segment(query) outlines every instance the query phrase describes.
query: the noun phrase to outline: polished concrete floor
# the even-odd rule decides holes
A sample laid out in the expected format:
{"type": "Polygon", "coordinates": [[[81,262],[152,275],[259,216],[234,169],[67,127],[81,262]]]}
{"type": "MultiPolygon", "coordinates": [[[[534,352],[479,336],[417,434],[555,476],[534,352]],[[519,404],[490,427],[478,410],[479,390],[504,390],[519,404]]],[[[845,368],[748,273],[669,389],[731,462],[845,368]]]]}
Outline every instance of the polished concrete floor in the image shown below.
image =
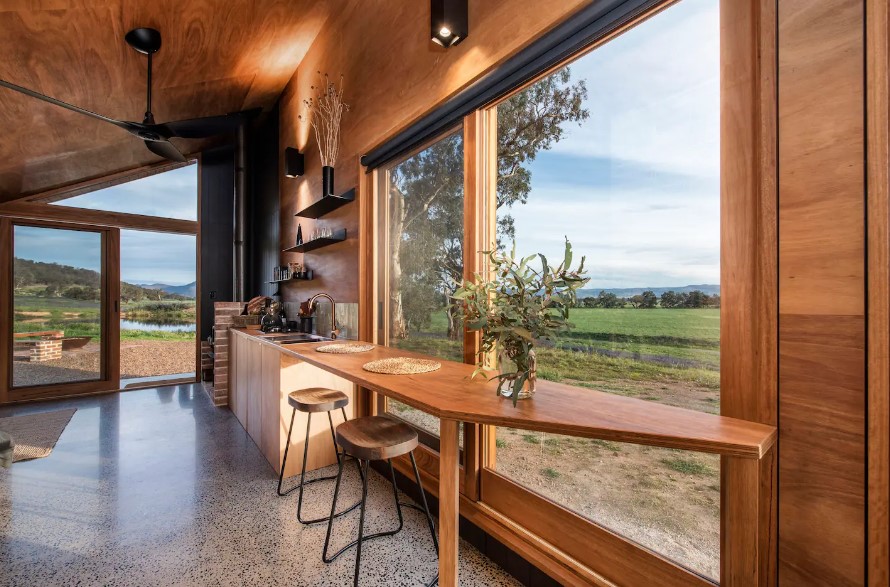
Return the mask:
{"type": "MultiPolygon", "coordinates": [[[[354,554],[349,553],[328,566],[320,560],[326,525],[305,527],[295,522],[296,493],[280,498],[275,495],[277,476],[228,409],[213,407],[200,386],[182,385],[70,400],[0,408],[0,417],[73,406],[78,409],[49,458],[14,464],[10,470],[0,470],[0,585],[30,586],[39,585],[287,585],[291,586],[352,585],[354,554]]],[[[362,585],[419,585],[433,576],[437,562],[423,514],[405,507],[405,530],[395,536],[365,543],[362,559],[362,585]]],[[[516,585],[506,573],[466,543],[461,544],[461,585],[516,585]]],[[[380,476],[372,473],[366,531],[379,531],[396,522],[390,485],[380,476]]],[[[333,483],[310,484],[304,506],[305,515],[323,515],[329,507],[333,483]]],[[[358,510],[342,518],[334,528],[334,546],[353,540],[358,519],[358,510]]],[[[342,495],[352,503],[361,495],[356,468],[348,467],[342,495]]]]}

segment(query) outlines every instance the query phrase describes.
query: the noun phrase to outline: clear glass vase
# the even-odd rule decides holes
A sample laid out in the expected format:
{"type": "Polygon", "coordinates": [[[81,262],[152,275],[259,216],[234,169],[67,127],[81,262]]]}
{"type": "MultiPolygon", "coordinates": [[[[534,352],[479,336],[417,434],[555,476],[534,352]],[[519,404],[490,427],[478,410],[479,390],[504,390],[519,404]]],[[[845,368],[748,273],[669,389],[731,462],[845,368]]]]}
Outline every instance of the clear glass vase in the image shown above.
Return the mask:
{"type": "MultiPolygon", "coordinates": [[[[518,369],[516,362],[504,353],[500,353],[498,362],[500,374],[510,374],[503,378],[500,384],[499,392],[502,397],[513,398],[513,389],[517,376],[516,374],[518,369]]],[[[517,400],[530,399],[533,397],[536,390],[536,355],[533,348],[528,354],[529,375],[517,395],[517,400]]]]}

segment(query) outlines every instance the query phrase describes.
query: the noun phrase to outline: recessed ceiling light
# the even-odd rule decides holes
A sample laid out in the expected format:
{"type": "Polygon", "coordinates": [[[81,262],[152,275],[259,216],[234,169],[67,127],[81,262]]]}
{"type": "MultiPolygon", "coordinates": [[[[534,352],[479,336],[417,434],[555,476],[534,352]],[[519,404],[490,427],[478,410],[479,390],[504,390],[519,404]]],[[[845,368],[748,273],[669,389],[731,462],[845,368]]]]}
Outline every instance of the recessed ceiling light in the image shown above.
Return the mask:
{"type": "Polygon", "coordinates": [[[468,36],[468,0],[431,0],[431,21],[430,36],[432,41],[444,47],[449,47],[457,44],[468,36]]]}

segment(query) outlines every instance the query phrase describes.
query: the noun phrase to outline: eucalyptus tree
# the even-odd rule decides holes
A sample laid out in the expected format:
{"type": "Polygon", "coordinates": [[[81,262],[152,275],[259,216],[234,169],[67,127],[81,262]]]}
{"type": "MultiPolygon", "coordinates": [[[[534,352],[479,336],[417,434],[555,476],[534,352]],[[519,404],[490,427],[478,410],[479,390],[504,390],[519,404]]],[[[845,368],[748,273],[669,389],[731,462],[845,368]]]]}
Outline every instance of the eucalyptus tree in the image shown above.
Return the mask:
{"type": "MultiPolygon", "coordinates": [[[[407,338],[410,330],[428,327],[434,312],[446,311],[451,294],[458,288],[463,278],[464,156],[462,137],[459,131],[439,141],[391,169],[389,183],[389,223],[391,337],[407,338]]],[[[572,81],[570,68],[564,68],[515,94],[497,106],[498,167],[497,190],[497,241],[499,249],[516,238],[514,220],[509,211],[514,205],[527,203],[531,190],[531,172],[529,165],[541,151],[549,149],[563,137],[568,123],[581,123],[590,116],[583,104],[588,92],[584,80],[572,81]]],[[[448,338],[459,339],[462,330],[458,313],[448,308],[448,338]]]]}

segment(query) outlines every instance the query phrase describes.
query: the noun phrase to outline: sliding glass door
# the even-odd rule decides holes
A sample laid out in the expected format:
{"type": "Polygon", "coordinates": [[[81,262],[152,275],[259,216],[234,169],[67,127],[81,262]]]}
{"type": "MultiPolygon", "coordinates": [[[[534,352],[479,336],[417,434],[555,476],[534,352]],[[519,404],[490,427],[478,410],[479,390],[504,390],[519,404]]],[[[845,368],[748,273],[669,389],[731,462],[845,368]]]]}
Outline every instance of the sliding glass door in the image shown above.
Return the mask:
{"type": "Polygon", "coordinates": [[[32,399],[115,388],[118,378],[116,353],[111,352],[111,344],[116,341],[118,333],[116,318],[118,230],[114,229],[38,222],[13,222],[5,219],[4,236],[6,250],[4,262],[9,279],[2,289],[6,309],[3,329],[9,368],[5,382],[11,400],[32,399]]]}

